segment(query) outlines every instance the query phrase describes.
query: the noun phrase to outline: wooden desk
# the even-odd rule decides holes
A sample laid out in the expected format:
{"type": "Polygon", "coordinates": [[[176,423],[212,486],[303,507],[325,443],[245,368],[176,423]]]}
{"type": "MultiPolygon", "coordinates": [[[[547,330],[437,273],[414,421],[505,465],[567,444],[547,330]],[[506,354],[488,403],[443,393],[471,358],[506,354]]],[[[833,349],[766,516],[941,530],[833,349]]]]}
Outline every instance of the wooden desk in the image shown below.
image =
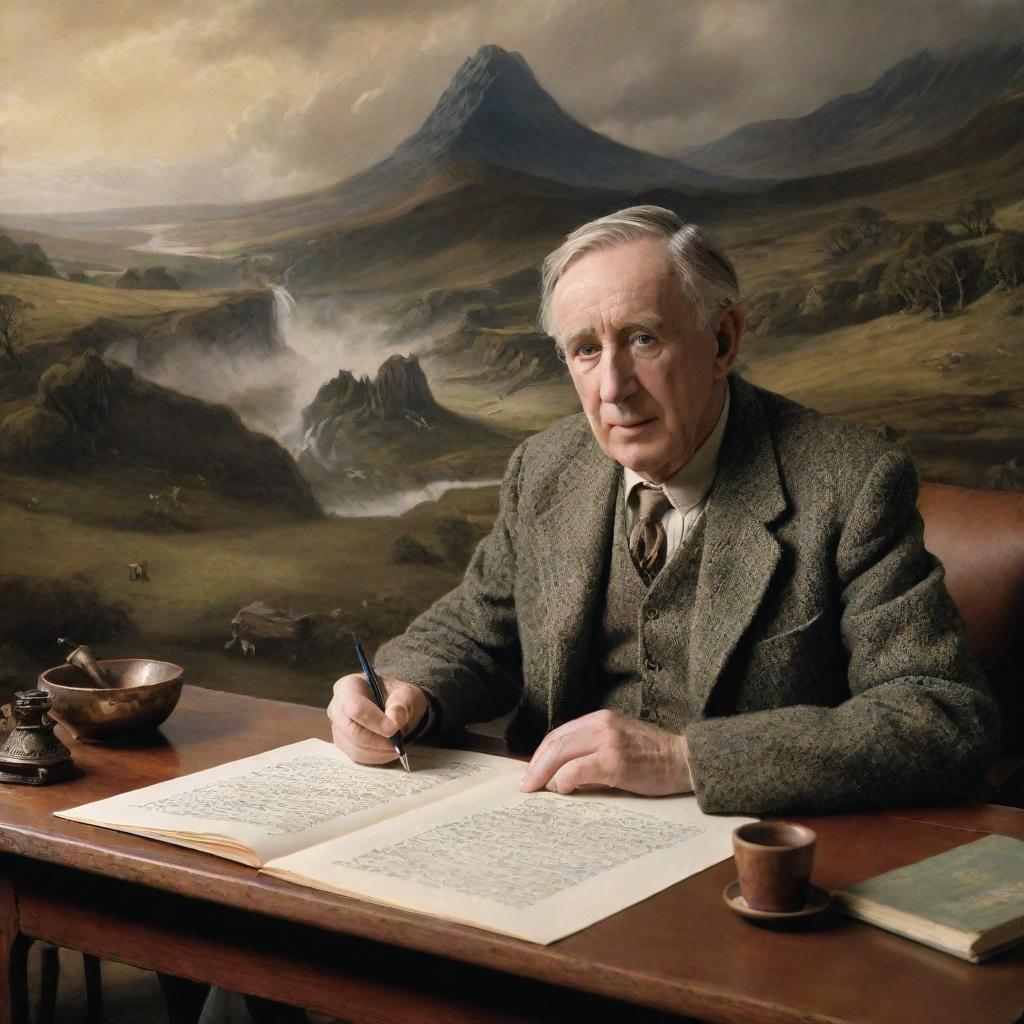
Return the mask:
{"type": "MultiPolygon", "coordinates": [[[[721,1022],[973,1022],[1017,1022],[1024,1012],[1024,945],[977,967],[830,912],[808,931],[769,931],[747,923],[722,904],[721,890],[735,875],[729,860],[562,941],[543,947],[262,877],[246,867],[166,844],[53,818],[52,812],[313,736],[328,737],[326,718],[314,709],[188,687],[163,732],[167,743],[139,749],[73,745],[85,777],[47,789],[0,787],[0,995],[0,1024],[25,1020],[24,957],[33,939],[298,1005],[363,1024],[394,1022],[657,1021],[688,1015],[721,1022]]],[[[996,832],[1024,838],[1024,812],[987,805],[802,819],[819,831],[815,882],[832,888],[996,832]]]]}

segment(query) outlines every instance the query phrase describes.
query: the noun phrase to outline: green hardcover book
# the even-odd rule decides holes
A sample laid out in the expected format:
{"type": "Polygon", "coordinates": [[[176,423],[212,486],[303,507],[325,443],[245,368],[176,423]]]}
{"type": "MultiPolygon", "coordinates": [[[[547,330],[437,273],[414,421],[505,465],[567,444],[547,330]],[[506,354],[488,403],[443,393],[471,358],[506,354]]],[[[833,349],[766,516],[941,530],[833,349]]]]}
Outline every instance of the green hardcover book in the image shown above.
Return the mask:
{"type": "Polygon", "coordinates": [[[1024,938],[1024,841],[999,835],[991,835],[949,851],[851,885],[835,893],[835,905],[847,914],[975,963],[1024,938]]]}

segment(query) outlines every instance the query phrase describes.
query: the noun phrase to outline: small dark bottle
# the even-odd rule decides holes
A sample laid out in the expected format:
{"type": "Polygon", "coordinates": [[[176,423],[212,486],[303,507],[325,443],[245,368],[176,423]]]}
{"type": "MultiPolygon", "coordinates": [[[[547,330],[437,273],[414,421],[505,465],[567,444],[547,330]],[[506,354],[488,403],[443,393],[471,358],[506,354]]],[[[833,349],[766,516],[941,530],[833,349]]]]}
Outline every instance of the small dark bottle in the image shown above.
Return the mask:
{"type": "Polygon", "coordinates": [[[55,723],[46,715],[51,706],[50,694],[40,688],[17,692],[11,708],[15,726],[0,749],[0,781],[32,785],[46,785],[72,777],[80,773],[68,749],[54,734],[55,723]]]}

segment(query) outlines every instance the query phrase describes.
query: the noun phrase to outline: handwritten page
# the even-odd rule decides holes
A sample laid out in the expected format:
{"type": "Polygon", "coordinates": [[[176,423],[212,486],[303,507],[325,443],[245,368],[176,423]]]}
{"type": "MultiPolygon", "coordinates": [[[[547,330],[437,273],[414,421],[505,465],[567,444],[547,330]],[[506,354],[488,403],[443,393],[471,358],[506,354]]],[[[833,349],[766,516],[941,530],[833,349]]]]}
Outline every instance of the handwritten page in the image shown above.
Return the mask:
{"type": "Polygon", "coordinates": [[[407,773],[398,765],[383,768],[357,765],[329,742],[311,739],[184,777],[61,812],[57,816],[172,841],[259,866],[267,860],[374,823],[458,791],[500,773],[523,774],[520,762],[483,754],[415,747],[409,751],[413,772],[407,773]]]}
{"type": "Polygon", "coordinates": [[[703,815],[693,796],[656,799],[596,792],[562,796],[545,792],[526,795],[518,792],[518,778],[505,776],[393,819],[266,864],[265,872],[304,884],[478,926],[536,942],[549,943],[592,924],[730,856],[732,829],[752,819],[703,815]]]}

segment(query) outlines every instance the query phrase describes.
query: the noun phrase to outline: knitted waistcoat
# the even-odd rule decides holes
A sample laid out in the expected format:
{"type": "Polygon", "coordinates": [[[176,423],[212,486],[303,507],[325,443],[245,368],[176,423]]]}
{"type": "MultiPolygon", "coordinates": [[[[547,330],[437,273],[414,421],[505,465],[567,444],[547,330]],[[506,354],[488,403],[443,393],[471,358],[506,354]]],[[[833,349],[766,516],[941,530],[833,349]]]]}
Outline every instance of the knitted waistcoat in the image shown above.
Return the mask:
{"type": "Polygon", "coordinates": [[[690,721],[699,716],[700,709],[687,677],[689,634],[703,543],[703,515],[649,587],[629,554],[622,488],[620,483],[607,584],[592,640],[589,678],[595,687],[595,705],[652,723],[674,732],[681,732],[690,721]],[[673,609],[671,617],[662,613],[671,605],[673,609]]]}

